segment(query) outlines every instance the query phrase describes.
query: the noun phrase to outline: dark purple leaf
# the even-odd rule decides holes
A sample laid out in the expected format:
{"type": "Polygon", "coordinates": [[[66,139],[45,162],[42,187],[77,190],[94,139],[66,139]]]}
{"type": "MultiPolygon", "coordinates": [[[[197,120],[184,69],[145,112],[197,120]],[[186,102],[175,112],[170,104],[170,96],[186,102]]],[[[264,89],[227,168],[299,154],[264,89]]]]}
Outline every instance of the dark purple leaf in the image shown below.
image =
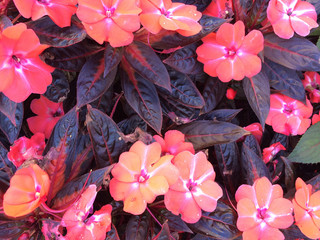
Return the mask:
{"type": "Polygon", "coordinates": [[[117,70],[115,67],[106,77],[103,76],[104,74],[105,67],[104,52],[100,52],[92,56],[91,56],[80,71],[77,83],[77,107],[80,108],[85,105],[99,98],[112,84],[115,78],[117,70]]]}
{"type": "Polygon", "coordinates": [[[188,5],[192,5],[196,6],[198,11],[203,12],[212,1],[213,0],[174,0],[171,2],[180,2],[188,5]]]}
{"type": "Polygon", "coordinates": [[[135,240],[148,239],[148,232],[150,219],[145,215],[139,215],[137,216],[131,216],[129,221],[126,227],[125,234],[125,239],[135,240]]]}
{"type": "Polygon", "coordinates": [[[261,23],[267,16],[267,10],[266,12],[269,2],[269,0],[254,0],[252,6],[250,13],[248,15],[247,21],[245,21],[245,22],[248,27],[255,28],[253,27],[261,23]]]}
{"type": "Polygon", "coordinates": [[[162,113],[161,109],[160,102],[156,89],[153,83],[145,79],[135,71],[132,67],[127,64],[123,64],[125,68],[122,72],[121,81],[122,88],[127,102],[146,123],[151,127],[158,133],[160,133],[162,125],[162,113]]]}
{"type": "Polygon", "coordinates": [[[55,70],[52,74],[53,79],[51,84],[48,86],[47,90],[44,95],[46,97],[50,100],[54,102],[63,102],[65,98],[66,99],[68,94],[70,91],[69,83],[66,76],[63,72],[59,70],[55,70]]]}
{"type": "Polygon", "coordinates": [[[171,237],[169,228],[168,223],[169,222],[165,221],[162,226],[161,230],[160,231],[152,240],[165,240],[172,239],[172,237],[171,237]]]}
{"type": "Polygon", "coordinates": [[[168,221],[167,222],[171,231],[174,232],[182,232],[193,233],[186,223],[182,220],[180,216],[176,215],[175,215],[165,208],[162,208],[160,214],[162,222],[168,221]]]}
{"type": "Polygon", "coordinates": [[[277,133],[275,133],[270,143],[270,145],[275,143],[279,142],[286,148],[288,148],[289,142],[289,136],[283,134],[277,133]]]}
{"type": "Polygon", "coordinates": [[[229,122],[236,117],[238,113],[242,111],[242,109],[218,109],[204,114],[199,116],[198,120],[214,120],[226,122],[229,122]]]}
{"type": "Polygon", "coordinates": [[[111,230],[107,232],[106,237],[106,239],[104,240],[120,240],[120,238],[118,234],[117,230],[112,223],[111,228],[111,230]]]}
{"type": "MultiPolygon", "coordinates": [[[[0,143],[0,169],[4,174],[2,178],[2,182],[6,182],[9,183],[10,178],[12,177],[16,170],[16,168],[13,164],[8,158],[7,156],[8,152],[8,150],[4,147],[2,143],[0,143]]],[[[10,184],[6,184],[8,185],[10,184]]]]}
{"type": "Polygon", "coordinates": [[[283,39],[274,34],[269,34],[265,36],[264,43],[265,46],[264,51],[264,56],[273,61],[284,66],[295,70],[306,71],[320,71],[320,50],[311,42],[305,38],[301,37],[295,36],[289,39],[283,39]]]}
{"type": "Polygon", "coordinates": [[[108,116],[104,113],[96,109],[94,109],[88,104],[88,111],[86,119],[86,125],[88,129],[93,147],[94,154],[96,162],[98,167],[104,167],[112,164],[118,162],[118,158],[121,153],[126,150],[126,145],[120,134],[120,130],[114,121],[108,116]]]}
{"type": "Polygon", "coordinates": [[[114,95],[113,84],[106,92],[96,100],[90,104],[92,107],[97,109],[108,114],[109,112],[110,114],[114,105],[114,95]]]}
{"type": "Polygon", "coordinates": [[[214,147],[215,155],[217,160],[221,175],[223,179],[225,184],[228,188],[232,195],[234,195],[241,182],[240,177],[240,172],[239,151],[236,142],[231,142],[233,143],[215,145],[214,147]]]}
{"type": "Polygon", "coordinates": [[[145,131],[147,130],[147,126],[146,122],[141,119],[137,114],[135,114],[129,117],[130,118],[125,119],[118,123],[118,126],[123,133],[125,135],[133,133],[137,127],[145,131]]]}
{"type": "Polygon", "coordinates": [[[108,43],[107,42],[106,47],[104,59],[105,64],[104,68],[104,72],[103,77],[106,77],[113,69],[117,67],[121,60],[124,52],[124,48],[122,47],[118,48],[114,48],[108,43]]]}
{"type": "Polygon", "coordinates": [[[248,135],[247,131],[240,127],[231,123],[214,121],[201,120],[199,121],[195,121],[178,127],[177,130],[178,130],[185,134],[185,137],[187,141],[191,142],[196,150],[200,150],[217,144],[224,144],[232,142],[237,140],[243,136],[248,135]]]}
{"type": "Polygon", "coordinates": [[[270,107],[270,91],[269,80],[266,75],[265,73],[261,72],[260,73],[250,78],[246,77],[243,81],[243,88],[247,99],[252,109],[255,113],[258,118],[263,129],[265,125],[265,121],[268,115],[270,107]]]}
{"type": "Polygon", "coordinates": [[[1,220],[0,223],[0,233],[1,239],[7,240],[16,239],[27,229],[25,222],[16,220],[14,221],[5,221],[1,220]]]}
{"type": "Polygon", "coordinates": [[[281,156],[281,160],[283,161],[284,165],[285,183],[287,189],[290,189],[294,187],[295,185],[295,179],[294,167],[292,162],[290,162],[290,160],[283,156],[281,156]]]}
{"type": "Polygon", "coordinates": [[[148,46],[141,42],[134,42],[126,47],[125,50],[124,55],[127,61],[136,72],[144,78],[157,85],[166,89],[171,92],[170,82],[170,78],[166,68],[160,59],[154,51],[148,46]]]}
{"type": "Polygon", "coordinates": [[[41,44],[45,44],[49,45],[53,47],[66,47],[82,41],[86,36],[86,32],[82,26],[79,22],[73,21],[70,27],[61,28],[54,23],[47,15],[35,21],[31,21],[27,23],[28,28],[32,28],[39,38],[41,44]]]}
{"type": "Polygon", "coordinates": [[[0,30],[1,32],[8,27],[13,26],[12,22],[11,22],[10,18],[5,15],[1,15],[0,18],[0,30]]]}
{"type": "Polygon", "coordinates": [[[44,236],[45,240],[49,240],[56,239],[56,240],[63,239],[63,235],[60,233],[59,229],[60,225],[60,221],[56,221],[49,219],[45,219],[41,221],[42,223],[42,227],[41,231],[44,236]]]}
{"type": "Polygon", "coordinates": [[[216,107],[221,100],[225,94],[227,87],[228,84],[226,83],[221,82],[218,78],[209,76],[206,80],[204,88],[202,94],[205,101],[205,105],[203,109],[202,110],[203,114],[211,111],[216,108],[216,107]]]}
{"type": "Polygon", "coordinates": [[[6,116],[11,122],[14,126],[16,125],[15,118],[16,113],[17,103],[12,101],[1,92],[0,93],[0,112],[6,116]]]}
{"type": "Polygon", "coordinates": [[[166,58],[163,62],[171,67],[176,70],[183,73],[188,74],[198,74],[202,72],[203,72],[203,64],[198,61],[197,60],[196,48],[199,46],[199,42],[197,42],[189,45],[177,50],[171,54],[168,58],[166,58]]]}
{"type": "Polygon", "coordinates": [[[250,9],[251,9],[253,2],[253,0],[232,0],[233,4],[234,12],[235,10],[236,21],[240,20],[244,22],[246,22],[248,11],[250,9]]]}
{"type": "MultiPolygon", "coordinates": [[[[14,116],[15,120],[13,121],[9,119],[3,112],[0,112],[0,128],[7,138],[11,144],[18,138],[22,124],[23,120],[24,109],[23,108],[23,103],[17,103],[15,108],[12,109],[13,112],[10,112],[10,117],[12,120],[12,116],[14,116]],[[11,123],[15,121],[15,124],[11,123]]],[[[8,99],[2,98],[1,101],[5,102],[9,105],[10,104],[12,108],[14,104],[8,99]]],[[[8,109],[7,109],[7,111],[12,111],[8,109]]],[[[9,112],[6,113],[9,115],[9,112]]]]}
{"type": "Polygon", "coordinates": [[[295,70],[287,68],[279,64],[273,62],[267,59],[266,58],[262,66],[262,70],[266,75],[270,82],[270,86],[276,90],[280,91],[282,94],[287,95],[287,96],[298,100],[302,102],[306,102],[306,96],[304,87],[300,78],[295,70]]]}

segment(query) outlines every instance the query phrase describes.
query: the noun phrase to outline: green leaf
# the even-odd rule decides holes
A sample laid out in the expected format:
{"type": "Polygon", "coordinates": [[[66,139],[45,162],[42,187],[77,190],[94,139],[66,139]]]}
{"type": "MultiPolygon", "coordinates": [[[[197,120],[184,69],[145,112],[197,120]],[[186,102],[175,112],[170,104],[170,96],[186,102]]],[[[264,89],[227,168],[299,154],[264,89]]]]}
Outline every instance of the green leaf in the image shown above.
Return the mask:
{"type": "Polygon", "coordinates": [[[320,122],[318,122],[310,127],[302,137],[292,152],[288,157],[290,161],[300,163],[308,164],[312,164],[319,163],[320,161],[319,154],[320,156],[320,137],[319,139],[320,131],[320,122]]]}

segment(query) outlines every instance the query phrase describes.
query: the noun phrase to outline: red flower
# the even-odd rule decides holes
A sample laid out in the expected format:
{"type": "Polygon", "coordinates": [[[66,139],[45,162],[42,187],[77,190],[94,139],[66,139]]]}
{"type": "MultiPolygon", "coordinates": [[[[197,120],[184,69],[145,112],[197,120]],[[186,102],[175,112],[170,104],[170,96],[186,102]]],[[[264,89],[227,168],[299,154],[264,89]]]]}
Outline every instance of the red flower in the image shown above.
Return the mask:
{"type": "Polygon", "coordinates": [[[293,202],[295,219],[296,224],[299,228],[303,234],[312,239],[320,239],[320,190],[312,194],[312,187],[310,184],[306,185],[306,184],[302,179],[298,178],[296,181],[296,190],[295,197],[292,202],[293,202]]]}
{"type": "Polygon", "coordinates": [[[267,16],[271,24],[276,35],[282,38],[287,39],[291,38],[295,32],[299,35],[303,36],[307,36],[312,28],[318,27],[317,20],[317,14],[314,6],[306,1],[296,0],[270,0],[267,10],[267,16]]]}
{"type": "Polygon", "coordinates": [[[45,134],[45,136],[48,140],[54,127],[59,120],[64,114],[63,107],[62,103],[56,103],[49,100],[45,97],[41,95],[39,99],[33,99],[30,105],[31,110],[38,116],[31,117],[27,119],[27,122],[30,130],[34,133],[40,132],[45,134]]]}
{"type": "Polygon", "coordinates": [[[263,135],[263,131],[262,127],[260,123],[253,123],[245,127],[242,128],[244,129],[251,132],[251,134],[255,137],[259,144],[261,143],[262,135],[263,135]]]}
{"type": "Polygon", "coordinates": [[[176,31],[180,34],[184,36],[191,36],[196,34],[201,31],[202,27],[198,22],[202,15],[201,12],[197,11],[196,6],[183,4],[184,3],[174,3],[170,0],[140,0],[140,6],[142,10],[140,17],[141,24],[151,33],[155,34],[159,33],[161,29],[176,31]]]}
{"type": "Polygon", "coordinates": [[[158,195],[164,195],[168,190],[170,185],[174,184],[177,181],[179,173],[177,168],[171,163],[172,155],[167,155],[160,158],[161,152],[161,147],[159,143],[155,142],[149,145],[145,145],[142,141],[138,141],[133,144],[129,151],[130,152],[125,152],[120,155],[119,162],[114,167],[111,172],[114,178],[110,182],[109,188],[111,196],[117,201],[124,201],[124,211],[137,215],[142,214],[145,210],[148,203],[152,203],[158,195]]]}
{"type": "Polygon", "coordinates": [[[161,145],[162,153],[165,154],[170,154],[175,156],[179,153],[183,151],[190,151],[193,155],[195,152],[192,143],[186,142],[185,143],[185,138],[184,134],[179,131],[175,130],[170,130],[165,133],[165,135],[164,140],[161,136],[156,135],[152,137],[161,145]]]}
{"type": "Polygon", "coordinates": [[[319,91],[320,83],[320,75],[316,72],[311,72],[307,71],[304,75],[305,78],[302,81],[303,84],[305,88],[308,93],[310,100],[313,103],[319,103],[320,101],[320,89],[319,91]]]}
{"type": "Polygon", "coordinates": [[[52,79],[51,73],[54,69],[40,60],[39,55],[42,51],[48,47],[47,45],[41,45],[37,36],[32,29],[28,29],[24,23],[19,23],[19,24],[6,28],[0,36],[0,76],[1,80],[0,89],[10,100],[17,102],[22,102],[32,93],[39,93],[41,94],[45,92],[52,79]]]}
{"type": "Polygon", "coordinates": [[[32,139],[29,139],[25,137],[21,137],[15,141],[14,140],[14,144],[10,147],[10,150],[7,155],[9,160],[17,167],[18,167],[25,161],[33,158],[42,159],[42,153],[45,147],[45,137],[43,133],[37,133],[30,138],[32,139]]]}
{"type": "Polygon", "coordinates": [[[142,11],[138,8],[136,0],[78,0],[78,6],[77,15],[82,22],[89,36],[102,45],[103,41],[109,42],[112,47],[118,47],[130,44],[133,40],[133,32],[138,30],[140,27],[140,23],[138,14],[142,11]]]}
{"type": "Polygon", "coordinates": [[[263,45],[264,41],[262,33],[256,29],[252,31],[245,37],[245,27],[242,21],[238,21],[234,25],[227,23],[222,24],[216,34],[212,33],[201,40],[203,40],[203,44],[197,48],[198,60],[204,64],[204,71],[215,78],[217,76],[223,82],[228,82],[232,80],[241,80],[246,76],[251,77],[259,73],[261,69],[261,61],[257,54],[263,50],[263,45]]]}
{"type": "Polygon", "coordinates": [[[18,169],[10,181],[10,186],[4,195],[3,204],[4,213],[8,216],[13,217],[18,217],[26,215],[30,213],[40,206],[41,203],[46,201],[46,197],[48,193],[50,185],[50,180],[48,174],[44,171],[37,165],[33,164],[26,168],[18,169]]]}
{"type": "Polygon", "coordinates": [[[299,101],[291,98],[285,95],[278,93],[270,95],[270,110],[268,116],[266,120],[266,124],[271,125],[274,131],[280,133],[287,135],[301,135],[306,132],[307,128],[311,125],[311,121],[309,118],[312,114],[313,108],[309,100],[306,98],[306,105],[299,101]]]}
{"type": "Polygon", "coordinates": [[[75,13],[77,9],[75,5],[77,4],[77,0],[14,0],[15,5],[22,16],[26,18],[30,18],[31,17],[33,21],[39,19],[44,16],[47,15],[61,28],[65,27],[70,26],[71,22],[71,16],[75,13]]]}
{"type": "Polygon", "coordinates": [[[229,100],[233,100],[235,97],[237,93],[237,91],[231,88],[228,88],[226,92],[226,96],[229,100]]]}
{"type": "Polygon", "coordinates": [[[312,117],[312,125],[314,125],[316,123],[320,121],[320,114],[314,114],[312,117]]]}
{"type": "Polygon", "coordinates": [[[267,163],[272,160],[275,155],[280,151],[282,150],[286,150],[286,148],[279,142],[272,144],[270,147],[266,148],[263,149],[263,154],[262,158],[265,163],[267,163]]]}
{"type": "Polygon", "coordinates": [[[164,201],[167,209],[176,215],[180,214],[183,221],[190,223],[196,223],[201,217],[201,209],[205,211],[211,212],[216,209],[217,201],[223,194],[221,187],[215,182],[215,173],[211,163],[207,160],[206,155],[202,152],[200,152],[195,155],[187,151],[185,151],[178,154],[174,159],[174,165],[179,169],[180,175],[178,181],[174,184],[170,186],[169,190],[165,195],[164,201]]]}
{"type": "Polygon", "coordinates": [[[111,217],[112,205],[107,205],[103,206],[100,210],[95,212],[91,217],[87,219],[88,215],[92,212],[92,206],[96,197],[97,192],[96,189],[96,185],[90,185],[82,194],[79,200],[69,209],[65,213],[61,221],[61,225],[66,227],[67,229],[66,239],[78,239],[78,238],[87,240],[91,239],[100,240],[104,240],[106,237],[106,232],[111,229],[111,217]]]}
{"type": "Polygon", "coordinates": [[[231,15],[233,15],[233,10],[232,12],[233,5],[232,0],[213,0],[215,1],[211,1],[211,2],[208,7],[207,7],[203,13],[203,14],[215,17],[221,18],[225,18],[231,15]]]}
{"type": "Polygon", "coordinates": [[[257,239],[262,240],[269,240],[271,239],[276,240],[285,239],[279,228],[284,229],[292,225],[293,221],[292,210],[293,212],[293,206],[291,202],[283,197],[283,191],[280,185],[272,185],[266,177],[262,177],[254,182],[253,186],[247,185],[241,185],[236,192],[235,196],[237,203],[237,209],[238,215],[237,226],[240,231],[243,231],[243,240],[253,240],[257,239]]]}

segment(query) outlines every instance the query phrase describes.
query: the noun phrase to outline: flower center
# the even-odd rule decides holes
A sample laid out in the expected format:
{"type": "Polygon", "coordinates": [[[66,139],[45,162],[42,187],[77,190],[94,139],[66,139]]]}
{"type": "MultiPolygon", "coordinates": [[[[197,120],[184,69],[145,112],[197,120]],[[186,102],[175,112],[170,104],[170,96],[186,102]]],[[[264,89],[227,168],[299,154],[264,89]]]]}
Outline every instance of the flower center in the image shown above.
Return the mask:
{"type": "Polygon", "coordinates": [[[257,209],[258,213],[258,218],[262,219],[262,220],[266,218],[266,216],[267,208],[265,208],[259,209],[261,208],[257,209]]]}
{"type": "Polygon", "coordinates": [[[319,85],[315,82],[311,82],[311,85],[313,89],[315,89],[319,90],[319,85]]]}
{"type": "Polygon", "coordinates": [[[225,48],[226,53],[225,56],[227,58],[234,58],[237,52],[237,50],[233,47],[231,48],[225,48]]]}
{"type": "Polygon", "coordinates": [[[38,199],[40,197],[41,187],[38,185],[37,184],[35,191],[36,189],[35,195],[35,199],[38,199]]]}
{"type": "Polygon", "coordinates": [[[187,184],[187,189],[188,187],[189,191],[193,191],[192,190],[196,185],[197,187],[197,183],[193,181],[190,179],[189,180],[187,184]]]}
{"type": "Polygon", "coordinates": [[[25,60],[22,58],[18,56],[14,55],[12,55],[12,63],[16,66],[14,67],[19,67],[24,64],[25,60]]]}
{"type": "Polygon", "coordinates": [[[283,112],[287,114],[291,114],[293,111],[293,107],[289,105],[285,105],[283,111],[283,112]]]}
{"type": "Polygon", "coordinates": [[[146,170],[144,169],[142,169],[140,175],[138,179],[139,184],[140,183],[144,182],[149,179],[149,176],[146,170]]]}
{"type": "Polygon", "coordinates": [[[168,18],[169,18],[170,14],[170,12],[163,8],[161,10],[161,14],[168,18]]]}
{"type": "Polygon", "coordinates": [[[287,15],[290,16],[291,16],[293,12],[292,8],[289,8],[287,11],[287,15]]]}
{"type": "Polygon", "coordinates": [[[61,116],[62,113],[61,110],[57,110],[56,112],[52,113],[53,118],[54,117],[58,117],[61,116]]]}
{"type": "Polygon", "coordinates": [[[105,15],[108,17],[106,18],[111,18],[113,15],[115,11],[115,8],[111,7],[112,8],[105,8],[105,15]]]}

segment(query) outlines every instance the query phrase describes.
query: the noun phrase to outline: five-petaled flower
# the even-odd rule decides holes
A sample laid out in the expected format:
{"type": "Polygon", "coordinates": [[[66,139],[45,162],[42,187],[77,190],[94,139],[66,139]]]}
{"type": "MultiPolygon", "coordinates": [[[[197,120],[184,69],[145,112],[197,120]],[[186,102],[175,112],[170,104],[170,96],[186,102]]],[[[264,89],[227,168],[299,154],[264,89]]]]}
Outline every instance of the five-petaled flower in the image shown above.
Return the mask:
{"type": "Polygon", "coordinates": [[[320,101],[320,76],[317,72],[313,72],[307,71],[304,75],[305,78],[302,81],[303,84],[308,94],[309,98],[312,103],[319,103],[320,101]]]}
{"type": "Polygon", "coordinates": [[[32,212],[37,208],[46,201],[46,196],[48,195],[50,184],[50,180],[48,174],[37,165],[33,164],[28,167],[17,170],[13,177],[11,178],[10,182],[10,186],[4,195],[3,204],[4,213],[8,216],[13,217],[18,217],[26,215],[32,212]]]}
{"type": "Polygon", "coordinates": [[[39,19],[44,16],[47,15],[52,19],[55,24],[62,28],[65,27],[70,26],[71,20],[72,15],[76,12],[77,8],[76,9],[77,0],[13,0],[18,10],[23,17],[27,18],[31,17],[33,21],[39,19]]]}
{"type": "Polygon", "coordinates": [[[100,210],[96,211],[93,215],[88,218],[87,219],[88,215],[92,213],[93,204],[97,194],[96,185],[90,185],[82,194],[79,200],[74,204],[66,211],[61,221],[61,225],[66,227],[67,229],[66,239],[77,239],[79,238],[87,240],[91,239],[102,240],[106,238],[106,234],[111,228],[111,215],[112,207],[110,204],[103,206],[100,210]]]}
{"type": "Polygon", "coordinates": [[[33,158],[42,159],[42,153],[45,147],[45,137],[43,133],[37,133],[31,137],[31,139],[25,137],[21,137],[15,141],[14,140],[14,145],[10,146],[10,150],[7,155],[9,160],[17,167],[21,166],[21,164],[25,161],[33,158]]]}
{"type": "Polygon", "coordinates": [[[232,16],[233,14],[233,9],[232,11],[233,5],[233,1],[231,0],[213,0],[215,1],[211,1],[211,2],[208,7],[207,7],[203,13],[203,14],[215,17],[222,18],[228,18],[232,16]]]}
{"type": "Polygon", "coordinates": [[[154,34],[159,33],[161,29],[176,31],[180,34],[184,36],[191,36],[196,34],[201,31],[202,27],[198,22],[202,15],[201,12],[197,11],[196,6],[188,5],[181,3],[176,2],[174,3],[170,0],[140,0],[140,6],[142,10],[140,17],[141,24],[150,32],[154,34]]]}
{"type": "Polygon", "coordinates": [[[140,22],[138,14],[142,11],[137,5],[139,3],[135,0],[78,0],[78,6],[77,15],[86,29],[87,34],[101,45],[104,41],[109,42],[112,47],[118,47],[128,45],[133,41],[133,32],[138,30],[140,27],[140,22]]]}
{"type": "Polygon", "coordinates": [[[310,3],[306,1],[298,0],[270,0],[267,10],[267,17],[271,24],[276,35],[282,38],[287,39],[291,38],[295,32],[299,35],[303,36],[307,36],[312,28],[318,27],[317,20],[317,14],[314,6],[310,3]]]}
{"type": "Polygon", "coordinates": [[[243,240],[269,240],[271,239],[276,240],[284,239],[284,236],[279,229],[285,229],[292,225],[293,221],[292,210],[293,212],[293,206],[291,202],[283,197],[283,191],[280,185],[272,185],[266,177],[257,179],[252,186],[244,184],[239,187],[235,196],[237,203],[237,209],[238,215],[237,226],[240,231],[243,231],[243,240]]]}
{"type": "Polygon", "coordinates": [[[263,48],[264,39],[262,33],[255,29],[245,36],[245,27],[243,21],[239,21],[234,24],[226,23],[222,24],[216,34],[212,33],[202,39],[203,44],[197,48],[198,60],[204,64],[204,71],[215,78],[217,76],[223,82],[228,82],[232,80],[241,80],[245,77],[252,77],[260,72],[261,68],[261,60],[257,55],[263,48]]]}
{"type": "Polygon", "coordinates": [[[179,153],[183,151],[188,151],[194,154],[196,152],[195,151],[191,142],[185,142],[185,135],[179,131],[177,130],[170,130],[165,133],[164,139],[158,135],[153,136],[154,139],[161,145],[162,153],[165,154],[170,154],[175,156],[179,153]]]}
{"type": "Polygon", "coordinates": [[[145,145],[142,141],[138,141],[133,144],[129,151],[130,152],[125,152],[120,155],[119,162],[114,167],[111,172],[114,178],[110,182],[109,188],[111,196],[117,201],[124,200],[124,211],[137,215],[142,214],[145,210],[147,206],[147,203],[152,203],[158,195],[162,195],[168,192],[169,186],[175,183],[178,179],[179,171],[171,162],[173,155],[166,155],[160,158],[161,152],[161,147],[159,143],[155,142],[149,145],[145,145]]]}
{"type": "Polygon", "coordinates": [[[174,165],[179,169],[180,175],[178,181],[170,187],[168,192],[165,195],[164,201],[167,209],[176,215],[180,214],[183,221],[190,223],[196,223],[201,217],[201,210],[211,212],[215,210],[217,205],[217,200],[222,197],[223,193],[221,188],[215,181],[215,173],[211,163],[207,160],[206,155],[202,152],[200,152],[195,155],[187,151],[185,151],[178,154],[174,159],[174,165]]]}
{"type": "Polygon", "coordinates": [[[47,87],[52,81],[51,72],[55,69],[40,60],[39,54],[49,46],[45,45],[41,45],[38,37],[32,29],[27,29],[27,26],[23,22],[7,28],[0,34],[0,80],[1,78],[0,90],[11,100],[15,102],[22,102],[32,93],[37,93],[42,94],[46,91],[47,87]]]}
{"type": "Polygon", "coordinates": [[[276,142],[268,147],[263,149],[262,158],[265,163],[266,163],[270,162],[277,153],[282,150],[286,150],[286,149],[280,142],[276,142]]]}
{"type": "Polygon", "coordinates": [[[54,127],[59,120],[64,114],[63,107],[62,103],[56,103],[51,101],[42,95],[41,94],[40,99],[33,99],[30,105],[31,110],[38,116],[31,117],[27,119],[27,122],[30,130],[34,133],[40,132],[45,134],[45,136],[48,140],[54,127]]]}
{"type": "Polygon", "coordinates": [[[316,239],[320,238],[320,191],[312,193],[312,187],[309,183],[308,186],[300,177],[296,181],[296,190],[295,197],[292,202],[294,207],[294,215],[296,224],[299,228],[303,234],[312,239],[316,239]]]}
{"type": "Polygon", "coordinates": [[[309,118],[312,114],[313,108],[309,100],[306,98],[306,105],[299,101],[291,98],[287,96],[280,93],[271,94],[270,99],[270,110],[268,116],[266,120],[266,124],[271,125],[274,131],[282,134],[289,135],[301,135],[306,132],[307,128],[311,125],[311,121],[309,118]]]}

